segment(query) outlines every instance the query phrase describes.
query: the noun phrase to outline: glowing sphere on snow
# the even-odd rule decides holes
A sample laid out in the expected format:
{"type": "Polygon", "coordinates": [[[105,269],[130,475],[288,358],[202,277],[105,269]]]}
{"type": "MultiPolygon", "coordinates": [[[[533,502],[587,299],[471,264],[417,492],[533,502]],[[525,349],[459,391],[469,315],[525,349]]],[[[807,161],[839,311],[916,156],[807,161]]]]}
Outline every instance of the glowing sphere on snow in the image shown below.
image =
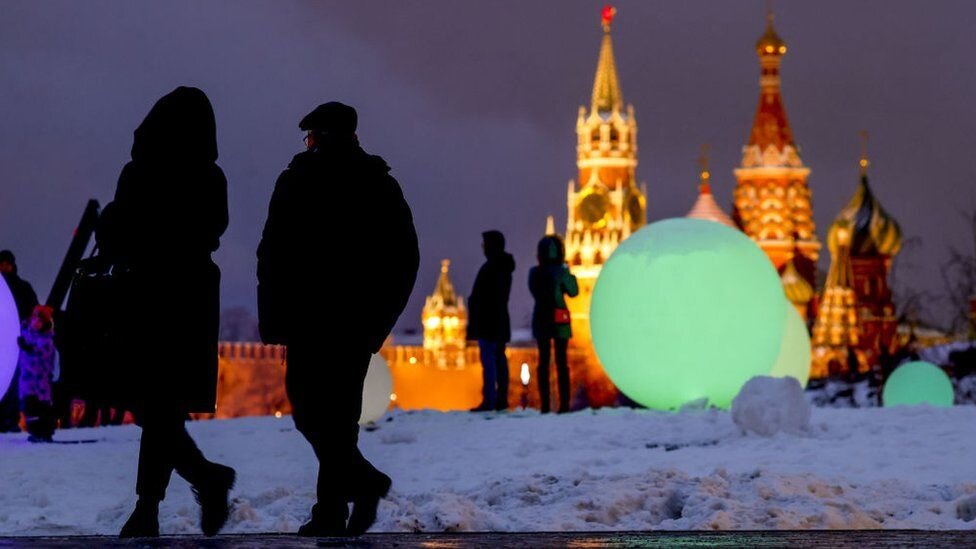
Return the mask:
{"type": "Polygon", "coordinates": [[[797,379],[802,387],[806,387],[809,380],[811,361],[811,346],[809,333],[806,324],[795,307],[787,307],[786,323],[784,328],[783,337],[778,357],[769,375],[773,377],[785,377],[789,376],[797,379]]]}
{"type": "Polygon", "coordinates": [[[763,251],[743,233],[715,222],[683,218],[660,221],[644,227],[622,242],[603,266],[593,291],[590,313],[592,337],[598,357],[611,380],[631,399],[649,408],[670,409],[705,397],[710,405],[727,408],[744,383],[755,375],[768,375],[782,345],[787,303],[777,272],[763,251]]]}
{"type": "Polygon", "coordinates": [[[949,407],[953,405],[954,399],[954,390],[950,379],[942,369],[930,363],[922,361],[915,361],[902,364],[896,368],[888,378],[882,392],[882,400],[885,407],[901,405],[909,405],[928,404],[932,406],[949,407]]]}
{"type": "Polygon", "coordinates": [[[19,316],[13,296],[4,278],[0,275],[0,398],[5,394],[12,381],[19,356],[19,350],[17,339],[20,335],[20,325],[19,316]]]}
{"type": "Polygon", "coordinates": [[[364,384],[362,408],[359,424],[365,424],[374,422],[381,418],[390,405],[393,388],[392,374],[386,361],[380,354],[374,354],[371,358],[364,384]]]}

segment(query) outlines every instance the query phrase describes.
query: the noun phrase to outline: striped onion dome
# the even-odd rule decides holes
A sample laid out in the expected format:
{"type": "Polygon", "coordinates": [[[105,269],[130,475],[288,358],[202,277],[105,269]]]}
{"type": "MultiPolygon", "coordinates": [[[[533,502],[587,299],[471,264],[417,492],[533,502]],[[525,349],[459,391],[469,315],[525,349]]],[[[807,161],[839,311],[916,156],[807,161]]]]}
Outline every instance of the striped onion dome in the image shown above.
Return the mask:
{"type": "Polygon", "coordinates": [[[798,272],[792,259],[787,264],[781,276],[781,281],[787,298],[794,304],[806,304],[811,300],[814,294],[814,289],[798,272]]]}
{"type": "Polygon", "coordinates": [[[894,256],[900,251],[902,243],[902,234],[898,222],[884,210],[870,188],[866,173],[862,172],[860,185],[849,203],[843,208],[830,228],[828,235],[828,245],[832,251],[836,249],[838,228],[843,225],[851,229],[850,253],[853,256],[894,256]]]}

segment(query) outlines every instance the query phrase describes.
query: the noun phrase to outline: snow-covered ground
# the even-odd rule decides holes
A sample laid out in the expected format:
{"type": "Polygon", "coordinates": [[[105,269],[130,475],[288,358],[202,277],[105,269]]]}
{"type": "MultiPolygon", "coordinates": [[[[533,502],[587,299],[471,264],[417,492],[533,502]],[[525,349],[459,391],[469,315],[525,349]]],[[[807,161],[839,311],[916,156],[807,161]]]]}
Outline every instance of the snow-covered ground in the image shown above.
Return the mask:
{"type": "MultiPolygon", "coordinates": [[[[579,412],[560,416],[518,411],[493,418],[466,413],[396,412],[360,438],[366,455],[395,479],[392,492],[382,503],[374,531],[558,530],[872,528],[975,528],[976,511],[976,406],[950,408],[814,409],[808,432],[764,437],[742,434],[726,412],[716,410],[669,413],[623,409],[579,412]]],[[[58,432],[57,439],[98,439],[92,444],[38,445],[26,443],[26,435],[0,435],[0,535],[81,534],[116,534],[132,507],[139,429],[132,426],[58,432]]],[[[195,422],[188,428],[209,457],[237,468],[239,477],[227,532],[294,531],[305,518],[313,501],[316,466],[311,451],[287,417],[195,422]]],[[[175,475],[161,513],[163,533],[197,533],[197,509],[187,485],[175,475]]]]}

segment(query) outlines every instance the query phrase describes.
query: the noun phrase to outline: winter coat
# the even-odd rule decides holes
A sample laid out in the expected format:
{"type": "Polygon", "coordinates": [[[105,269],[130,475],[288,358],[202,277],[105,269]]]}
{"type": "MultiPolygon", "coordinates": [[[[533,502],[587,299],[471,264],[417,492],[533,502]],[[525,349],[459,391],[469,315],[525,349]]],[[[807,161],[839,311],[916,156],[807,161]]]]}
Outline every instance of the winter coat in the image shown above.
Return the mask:
{"type": "Polygon", "coordinates": [[[484,340],[497,343],[508,343],[511,338],[511,331],[508,304],[512,281],[512,274],[515,268],[515,262],[511,254],[500,252],[490,256],[478,271],[468,302],[467,340],[484,340]]]}
{"type": "Polygon", "coordinates": [[[24,323],[21,336],[18,340],[20,351],[18,362],[19,373],[19,398],[22,404],[31,396],[42,402],[53,403],[51,387],[55,365],[55,348],[52,330],[38,331],[31,328],[28,321],[24,323]]]}
{"type": "Polygon", "coordinates": [[[31,285],[26,281],[19,277],[15,270],[12,272],[2,274],[15,302],[20,320],[23,321],[29,318],[34,308],[38,303],[37,295],[31,285]]]}
{"type": "Polygon", "coordinates": [[[532,321],[533,337],[537,340],[546,340],[552,338],[568,339],[572,337],[571,324],[557,325],[554,320],[555,309],[566,308],[565,294],[574,298],[578,293],[578,286],[576,277],[570,273],[569,268],[564,264],[549,264],[532,267],[529,273],[529,289],[535,301],[533,310],[532,321]]]}
{"type": "Polygon", "coordinates": [[[298,341],[320,341],[324,338],[373,352],[378,351],[405,307],[415,282],[419,263],[418,241],[411,213],[397,181],[389,174],[390,168],[382,158],[368,154],[355,143],[300,153],[295,156],[276,182],[257,256],[259,323],[262,339],[267,343],[289,344],[298,341]]]}
{"type": "Polygon", "coordinates": [[[181,87],[158,101],[135,133],[131,162],[123,168],[111,208],[112,222],[99,225],[98,241],[110,243],[117,263],[129,269],[122,278],[121,300],[127,308],[116,313],[132,320],[123,324],[121,340],[127,368],[123,385],[131,407],[174,406],[192,412],[214,412],[217,377],[217,343],[219,328],[219,270],[211,258],[228,223],[227,182],[217,163],[214,114],[206,95],[198,89],[181,87]]]}

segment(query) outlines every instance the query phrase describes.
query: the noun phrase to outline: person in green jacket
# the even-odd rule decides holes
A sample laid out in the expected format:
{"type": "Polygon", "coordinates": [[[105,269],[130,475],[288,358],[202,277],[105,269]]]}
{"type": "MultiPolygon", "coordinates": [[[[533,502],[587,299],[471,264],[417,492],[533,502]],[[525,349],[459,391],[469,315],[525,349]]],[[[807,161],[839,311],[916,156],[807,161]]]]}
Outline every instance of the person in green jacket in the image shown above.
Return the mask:
{"type": "Polygon", "coordinates": [[[565,249],[562,241],[557,235],[549,235],[540,240],[537,247],[538,266],[532,267],[529,273],[529,287],[534,299],[532,326],[533,335],[537,342],[539,353],[539,363],[537,371],[542,413],[548,413],[550,409],[549,380],[551,349],[555,346],[555,357],[559,394],[559,413],[569,412],[570,382],[567,355],[568,342],[572,335],[570,317],[564,296],[575,297],[578,293],[577,279],[570,271],[565,261],[565,249]]]}

